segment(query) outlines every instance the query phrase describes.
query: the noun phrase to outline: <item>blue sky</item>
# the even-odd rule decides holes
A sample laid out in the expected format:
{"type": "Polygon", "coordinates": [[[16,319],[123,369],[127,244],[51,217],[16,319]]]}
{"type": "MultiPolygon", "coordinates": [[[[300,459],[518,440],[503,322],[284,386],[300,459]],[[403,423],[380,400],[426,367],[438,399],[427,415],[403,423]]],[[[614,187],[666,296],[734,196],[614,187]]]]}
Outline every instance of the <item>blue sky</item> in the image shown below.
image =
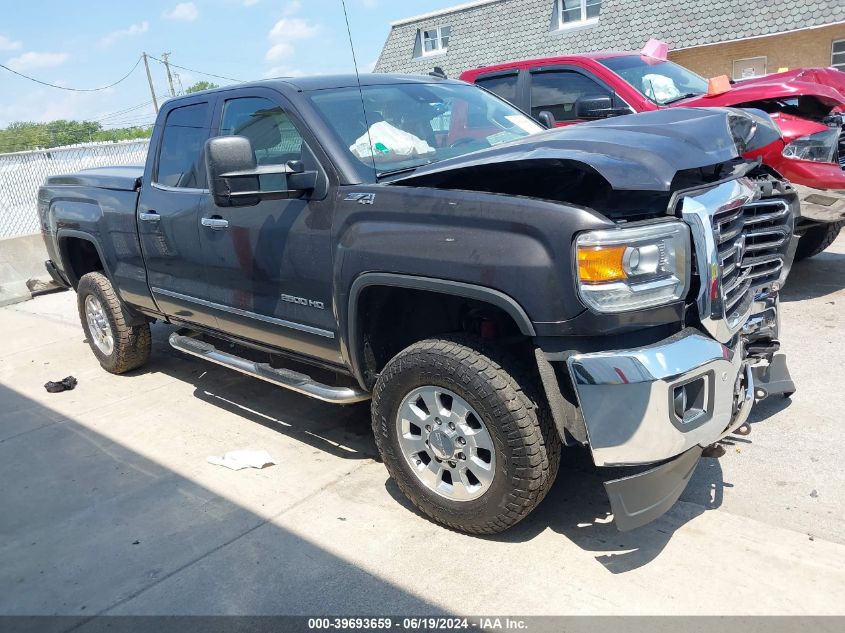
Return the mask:
{"type": "MultiPolygon", "coordinates": [[[[170,51],[172,62],[196,70],[244,80],[260,79],[268,76],[352,72],[352,62],[340,0],[148,0],[131,2],[94,0],[72,3],[65,0],[28,0],[6,8],[0,26],[0,62],[30,76],[63,86],[87,88],[108,85],[127,73],[143,51],[158,57],[170,51]]],[[[99,120],[107,127],[146,123],[154,119],[152,105],[141,105],[151,99],[142,64],[126,81],[104,92],[75,93],[40,86],[0,69],[0,128],[13,121],[46,121],[62,118],[99,120]],[[124,114],[114,113],[140,105],[124,114]]],[[[458,4],[462,0],[346,0],[360,70],[371,69],[389,32],[390,21],[458,4]]],[[[157,95],[168,95],[165,68],[157,62],[150,62],[157,95]]],[[[223,84],[228,82],[175,68],[185,87],[203,78],[223,84]]]]}

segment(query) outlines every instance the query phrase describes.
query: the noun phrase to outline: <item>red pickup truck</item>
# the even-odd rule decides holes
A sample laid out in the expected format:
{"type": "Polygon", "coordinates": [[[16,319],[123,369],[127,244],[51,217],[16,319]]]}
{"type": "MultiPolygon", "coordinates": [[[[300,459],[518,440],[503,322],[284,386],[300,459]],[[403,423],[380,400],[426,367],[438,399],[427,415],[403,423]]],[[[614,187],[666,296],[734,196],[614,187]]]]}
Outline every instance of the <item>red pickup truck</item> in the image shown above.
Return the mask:
{"type": "Polygon", "coordinates": [[[645,112],[670,107],[695,107],[728,106],[757,108],[769,113],[780,129],[783,138],[747,156],[761,156],[764,162],[792,182],[801,197],[802,217],[795,228],[801,237],[796,254],[796,260],[819,254],[835,240],[845,222],[845,135],[842,128],[845,111],[845,73],[832,69],[800,69],[726,84],[722,90],[714,90],[706,79],[673,62],[633,52],[611,52],[516,61],[464,71],[459,78],[488,89],[549,125],[561,126],[623,114],[645,112]]]}

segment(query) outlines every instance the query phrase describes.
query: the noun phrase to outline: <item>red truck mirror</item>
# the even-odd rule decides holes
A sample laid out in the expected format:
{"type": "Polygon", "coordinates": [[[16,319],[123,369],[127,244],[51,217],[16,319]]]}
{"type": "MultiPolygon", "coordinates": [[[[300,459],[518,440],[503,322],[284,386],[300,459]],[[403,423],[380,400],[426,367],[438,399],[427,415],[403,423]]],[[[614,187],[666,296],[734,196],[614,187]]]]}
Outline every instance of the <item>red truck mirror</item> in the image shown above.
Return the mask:
{"type": "Polygon", "coordinates": [[[257,165],[252,145],[249,139],[243,136],[222,136],[209,139],[205,147],[205,157],[210,189],[216,205],[221,207],[244,206],[252,206],[265,199],[286,199],[299,197],[316,187],[317,171],[306,171],[302,161],[290,161],[282,165],[257,165]]]}
{"type": "Polygon", "coordinates": [[[599,119],[633,113],[631,109],[626,107],[614,107],[612,96],[605,94],[588,94],[577,98],[574,106],[576,119],[590,120],[599,119]]]}

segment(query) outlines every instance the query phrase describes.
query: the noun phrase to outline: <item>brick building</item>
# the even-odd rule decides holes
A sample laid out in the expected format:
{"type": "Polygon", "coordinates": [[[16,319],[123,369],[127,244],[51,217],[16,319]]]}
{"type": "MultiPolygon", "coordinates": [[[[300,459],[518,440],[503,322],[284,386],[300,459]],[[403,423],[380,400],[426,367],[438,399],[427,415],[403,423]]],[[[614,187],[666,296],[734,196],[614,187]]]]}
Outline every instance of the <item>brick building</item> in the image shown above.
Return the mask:
{"type": "Polygon", "coordinates": [[[394,22],[376,66],[376,72],[426,73],[438,65],[452,77],[467,69],[510,60],[606,50],[638,50],[652,36],[670,43],[670,59],[706,77],[724,74],[739,79],[802,66],[836,66],[845,71],[845,0],[478,0],[394,22]]]}

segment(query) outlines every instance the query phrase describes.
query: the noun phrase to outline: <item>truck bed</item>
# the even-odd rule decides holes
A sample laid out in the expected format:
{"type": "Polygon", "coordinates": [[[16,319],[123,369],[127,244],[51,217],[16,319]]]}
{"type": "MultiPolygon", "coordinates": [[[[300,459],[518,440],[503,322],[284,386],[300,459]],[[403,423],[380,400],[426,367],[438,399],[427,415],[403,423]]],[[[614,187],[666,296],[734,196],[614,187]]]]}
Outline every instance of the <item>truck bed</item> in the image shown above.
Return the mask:
{"type": "Polygon", "coordinates": [[[144,169],[144,166],[121,166],[119,167],[103,167],[84,170],[72,174],[49,176],[45,182],[45,186],[69,185],[126,191],[135,191],[139,188],[144,169]]]}

